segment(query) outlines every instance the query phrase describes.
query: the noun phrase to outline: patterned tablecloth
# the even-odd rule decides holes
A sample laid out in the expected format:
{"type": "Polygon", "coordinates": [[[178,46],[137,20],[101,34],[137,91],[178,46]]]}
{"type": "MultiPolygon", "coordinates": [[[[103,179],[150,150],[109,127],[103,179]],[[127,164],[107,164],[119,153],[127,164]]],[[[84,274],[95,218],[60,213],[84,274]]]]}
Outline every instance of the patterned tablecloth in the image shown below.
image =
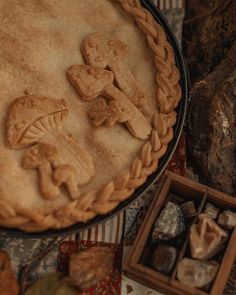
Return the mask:
{"type": "MultiPolygon", "coordinates": [[[[17,274],[26,269],[24,266],[30,265],[29,281],[35,281],[46,274],[58,271],[65,271],[68,266],[69,255],[82,247],[89,247],[95,244],[105,244],[115,248],[115,254],[113,272],[111,276],[97,285],[85,294],[99,294],[110,295],[117,294],[151,295],[160,294],[160,293],[139,284],[129,279],[122,274],[122,257],[124,262],[136,235],[138,229],[144,217],[149,204],[158,186],[158,181],[146,192],[144,196],[131,206],[127,210],[108,221],[83,232],[65,238],[37,239],[18,239],[10,238],[0,233],[0,249],[7,251],[12,259],[13,266],[17,274]]],[[[179,41],[181,42],[182,22],[184,14],[184,4],[183,0],[159,0],[159,7],[165,14],[173,28],[179,41]]],[[[183,136],[173,157],[167,168],[179,174],[185,175],[186,171],[185,144],[184,137],[183,136]]],[[[228,283],[225,294],[230,295],[236,295],[236,264],[228,283]]]]}

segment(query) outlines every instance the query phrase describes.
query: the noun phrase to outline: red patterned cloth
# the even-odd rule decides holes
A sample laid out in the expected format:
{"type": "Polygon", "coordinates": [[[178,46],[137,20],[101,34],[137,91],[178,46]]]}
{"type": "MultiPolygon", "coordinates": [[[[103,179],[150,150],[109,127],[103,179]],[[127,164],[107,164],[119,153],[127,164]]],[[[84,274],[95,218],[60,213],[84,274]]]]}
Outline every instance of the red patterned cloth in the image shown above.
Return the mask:
{"type": "Polygon", "coordinates": [[[95,294],[104,295],[121,295],[121,285],[122,263],[122,258],[123,248],[122,244],[116,244],[118,245],[103,243],[87,241],[80,241],[77,236],[77,241],[65,241],[61,243],[59,247],[58,259],[58,271],[65,272],[68,268],[69,259],[71,254],[78,251],[79,249],[83,249],[95,246],[107,246],[112,248],[114,252],[113,270],[111,275],[97,284],[97,285],[82,293],[78,293],[81,295],[91,295],[95,294]]]}

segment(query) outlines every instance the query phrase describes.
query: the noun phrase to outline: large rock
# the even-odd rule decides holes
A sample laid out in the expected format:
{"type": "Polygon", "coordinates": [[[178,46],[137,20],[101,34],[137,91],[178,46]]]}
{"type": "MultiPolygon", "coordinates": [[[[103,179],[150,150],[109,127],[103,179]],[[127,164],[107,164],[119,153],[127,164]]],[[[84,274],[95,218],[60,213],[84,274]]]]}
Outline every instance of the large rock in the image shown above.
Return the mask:
{"type": "Polygon", "coordinates": [[[228,57],[218,66],[214,72],[209,75],[203,80],[195,84],[191,92],[191,100],[188,114],[187,137],[189,157],[192,164],[200,177],[200,181],[233,195],[236,195],[236,43],[229,52],[228,57]]]}
{"type": "Polygon", "coordinates": [[[152,233],[152,237],[154,241],[157,240],[166,240],[177,237],[178,236],[185,230],[185,225],[183,213],[180,207],[176,204],[172,202],[168,202],[166,206],[161,212],[154,225],[154,228],[152,233]]]}
{"type": "Polygon", "coordinates": [[[229,210],[227,210],[223,211],[219,216],[218,219],[218,223],[225,228],[230,229],[234,228],[235,226],[236,228],[236,213],[233,212],[229,210]]]}
{"type": "Polygon", "coordinates": [[[174,247],[166,245],[159,245],[155,250],[153,254],[152,265],[155,269],[161,272],[166,274],[170,273],[173,268],[178,253],[176,249],[174,247]]]}
{"type": "Polygon", "coordinates": [[[214,69],[226,55],[228,51],[236,40],[236,0],[189,0],[185,2],[185,17],[183,29],[183,49],[189,69],[191,80],[194,82],[201,79],[214,70],[214,69]]]}
{"type": "Polygon", "coordinates": [[[190,231],[190,243],[191,253],[192,257],[198,259],[202,260],[206,260],[214,256],[220,249],[222,245],[228,237],[228,233],[224,230],[212,219],[208,215],[204,214],[200,214],[198,218],[198,223],[192,225],[190,231]]]}
{"type": "Polygon", "coordinates": [[[180,263],[178,267],[177,276],[177,277],[182,283],[191,287],[196,287],[200,288],[205,286],[212,282],[216,275],[219,265],[217,262],[213,261],[200,261],[187,258],[184,258],[180,263]]]}

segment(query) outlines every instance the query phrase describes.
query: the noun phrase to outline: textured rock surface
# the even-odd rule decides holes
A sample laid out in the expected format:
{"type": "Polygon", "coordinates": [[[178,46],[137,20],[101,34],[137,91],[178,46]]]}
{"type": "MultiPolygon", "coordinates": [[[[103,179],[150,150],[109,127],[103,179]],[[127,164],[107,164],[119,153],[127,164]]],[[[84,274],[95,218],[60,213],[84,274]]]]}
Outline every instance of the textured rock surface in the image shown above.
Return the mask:
{"type": "Polygon", "coordinates": [[[219,213],[219,208],[215,207],[213,204],[209,203],[207,203],[204,211],[204,214],[208,215],[210,218],[215,219],[216,219],[219,213]]]}
{"type": "Polygon", "coordinates": [[[199,217],[198,223],[191,226],[190,235],[190,241],[191,253],[192,257],[197,259],[204,260],[211,258],[216,254],[222,245],[228,237],[228,233],[224,230],[213,220],[205,214],[201,214],[199,217]]]}
{"type": "Polygon", "coordinates": [[[217,220],[220,225],[228,229],[232,229],[232,228],[236,227],[236,213],[233,212],[229,210],[226,210],[224,211],[219,215],[218,220],[217,220]]]}
{"type": "Polygon", "coordinates": [[[174,265],[177,255],[177,250],[173,247],[165,245],[159,245],[153,254],[153,260],[152,264],[155,269],[163,273],[168,274],[172,269],[174,265]]]}
{"type": "Polygon", "coordinates": [[[188,218],[193,217],[197,215],[197,212],[193,201],[188,201],[188,202],[181,204],[181,208],[185,217],[188,218]]]}
{"type": "Polygon", "coordinates": [[[217,262],[213,261],[208,261],[204,262],[187,258],[185,258],[180,262],[177,273],[177,278],[184,284],[193,287],[199,287],[199,288],[203,287],[212,282],[216,275],[219,265],[217,262]]]}
{"type": "Polygon", "coordinates": [[[184,3],[186,3],[186,10],[183,31],[183,47],[190,73],[191,79],[193,82],[202,78],[212,71],[226,55],[228,51],[235,41],[236,39],[236,0],[189,0],[184,3]]]}
{"type": "Polygon", "coordinates": [[[191,101],[189,107],[187,129],[187,136],[189,159],[199,175],[200,181],[214,187],[233,195],[236,195],[236,104],[236,43],[229,53],[227,58],[220,64],[214,72],[209,75],[203,80],[195,84],[191,92],[191,101]]]}
{"type": "Polygon", "coordinates": [[[168,202],[166,206],[161,212],[155,223],[152,235],[153,240],[167,240],[178,236],[184,231],[185,227],[184,219],[182,211],[180,207],[176,204],[172,202],[168,202]]]}

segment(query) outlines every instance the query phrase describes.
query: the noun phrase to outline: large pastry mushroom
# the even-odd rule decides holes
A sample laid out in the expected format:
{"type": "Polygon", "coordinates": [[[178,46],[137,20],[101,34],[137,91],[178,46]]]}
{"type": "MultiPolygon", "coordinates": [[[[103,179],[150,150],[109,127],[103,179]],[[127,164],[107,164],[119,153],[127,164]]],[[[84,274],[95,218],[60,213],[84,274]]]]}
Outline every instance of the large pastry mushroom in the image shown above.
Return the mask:
{"type": "MultiPolygon", "coordinates": [[[[41,142],[47,143],[57,148],[58,152],[57,161],[56,165],[64,164],[73,166],[74,168],[75,177],[77,181],[77,185],[83,185],[89,182],[94,173],[94,166],[92,158],[85,150],[81,148],[79,144],[64,131],[62,127],[65,120],[69,114],[69,108],[67,104],[64,100],[57,100],[41,96],[36,96],[32,95],[18,98],[13,102],[9,108],[6,121],[6,143],[9,148],[18,149],[27,147],[40,141],[41,142]]],[[[47,194],[43,194],[44,197],[49,197],[47,194]]],[[[55,196],[54,194],[50,196],[51,197],[55,196]]]]}
{"type": "Polygon", "coordinates": [[[99,68],[97,68],[87,65],[72,65],[67,72],[68,78],[70,82],[75,88],[80,96],[85,100],[91,101],[99,96],[103,96],[112,101],[115,101],[117,106],[119,110],[122,114],[119,118],[119,122],[125,123],[128,129],[133,136],[140,139],[146,140],[151,131],[151,127],[149,121],[144,116],[138,108],[128,99],[126,95],[113,85],[114,76],[112,72],[110,71],[99,68]]]}
{"type": "Polygon", "coordinates": [[[99,32],[88,35],[81,45],[81,51],[87,64],[96,67],[100,68],[109,69],[114,73],[115,80],[117,85],[119,89],[127,95],[127,96],[140,111],[145,115],[147,114],[145,103],[146,99],[144,93],[135,77],[126,64],[122,60],[124,56],[128,51],[128,46],[124,43],[119,40],[109,38],[105,35],[99,32]]]}

